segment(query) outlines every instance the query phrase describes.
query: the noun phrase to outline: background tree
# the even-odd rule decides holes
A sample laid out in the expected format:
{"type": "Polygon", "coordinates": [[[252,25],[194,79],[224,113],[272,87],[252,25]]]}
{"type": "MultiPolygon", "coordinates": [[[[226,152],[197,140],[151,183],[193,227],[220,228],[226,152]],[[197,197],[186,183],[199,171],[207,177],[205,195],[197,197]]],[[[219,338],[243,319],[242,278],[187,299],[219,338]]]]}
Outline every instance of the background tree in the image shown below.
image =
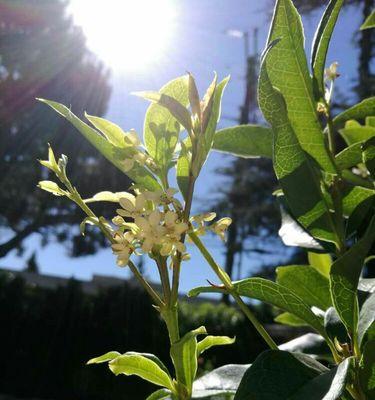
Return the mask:
{"type": "Polygon", "coordinates": [[[130,181],[123,175],[108,167],[108,162],[97,154],[80,135],[70,132],[72,128],[43,105],[37,103],[35,97],[41,97],[51,99],[70,105],[79,116],[85,109],[90,114],[103,115],[110,94],[109,73],[103,66],[87,49],[82,31],[74,25],[67,13],[68,2],[57,0],[6,0],[0,2],[0,184],[0,248],[0,257],[5,257],[13,248],[22,249],[22,243],[31,233],[42,233],[44,244],[53,237],[62,242],[74,243],[70,250],[73,255],[96,251],[103,239],[93,233],[83,241],[77,230],[71,228],[71,224],[77,224],[82,218],[81,212],[64,200],[57,201],[36,188],[37,181],[47,178],[35,159],[46,158],[48,141],[52,144],[56,152],[69,154],[71,173],[75,174],[73,180],[85,196],[89,196],[105,187],[111,189],[114,185],[127,187],[130,181]]]}

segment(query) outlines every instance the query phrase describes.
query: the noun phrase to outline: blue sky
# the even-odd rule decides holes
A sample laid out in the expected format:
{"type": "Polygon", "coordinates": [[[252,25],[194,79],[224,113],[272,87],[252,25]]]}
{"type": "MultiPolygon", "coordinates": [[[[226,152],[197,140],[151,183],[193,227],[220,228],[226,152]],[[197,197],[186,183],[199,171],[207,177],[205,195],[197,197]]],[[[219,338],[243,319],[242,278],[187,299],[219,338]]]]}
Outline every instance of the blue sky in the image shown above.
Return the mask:
{"type": "MultiPolygon", "coordinates": [[[[234,29],[251,32],[254,27],[259,28],[259,48],[262,49],[266,40],[269,22],[265,8],[269,2],[265,0],[176,0],[174,4],[176,13],[173,38],[163,52],[163,56],[145,68],[130,72],[119,68],[112,70],[112,81],[113,89],[106,117],[127,129],[134,128],[141,133],[142,129],[143,116],[148,104],[142,100],[130,95],[131,92],[141,90],[156,90],[171,79],[190,71],[195,75],[201,94],[212,79],[214,70],[221,79],[230,73],[231,79],[223,98],[223,117],[220,123],[221,128],[233,124],[227,117],[236,118],[244,95],[244,52],[242,39],[230,37],[225,32],[229,29],[234,29]]],[[[55,243],[38,250],[37,259],[43,273],[75,277],[81,279],[90,279],[92,274],[126,276],[128,272],[116,267],[110,250],[102,250],[96,255],[72,259],[67,256],[65,247],[55,243]]],[[[356,68],[356,51],[352,33],[360,27],[360,10],[351,8],[343,12],[333,37],[334,48],[329,51],[328,62],[339,61],[341,74],[338,86],[345,94],[349,94],[356,68]]],[[[230,157],[215,153],[210,156],[197,185],[195,210],[199,209],[223,182],[214,172],[216,168],[230,161],[230,157]]],[[[181,290],[186,291],[193,286],[204,284],[205,279],[216,280],[197,252],[192,248],[192,259],[183,266],[181,290]]],[[[19,269],[24,267],[24,261],[39,244],[40,238],[36,234],[27,240],[26,246],[27,250],[22,258],[12,253],[2,260],[2,266],[19,269]]],[[[304,19],[307,51],[309,53],[313,34],[320,17],[320,12],[304,19]]],[[[261,258],[255,254],[245,259],[244,272],[254,271],[263,262],[277,262],[275,255],[261,258]]],[[[219,262],[223,262],[222,247],[218,238],[208,237],[207,244],[219,262]]],[[[152,266],[147,266],[147,273],[152,278],[156,276],[152,266]]]]}

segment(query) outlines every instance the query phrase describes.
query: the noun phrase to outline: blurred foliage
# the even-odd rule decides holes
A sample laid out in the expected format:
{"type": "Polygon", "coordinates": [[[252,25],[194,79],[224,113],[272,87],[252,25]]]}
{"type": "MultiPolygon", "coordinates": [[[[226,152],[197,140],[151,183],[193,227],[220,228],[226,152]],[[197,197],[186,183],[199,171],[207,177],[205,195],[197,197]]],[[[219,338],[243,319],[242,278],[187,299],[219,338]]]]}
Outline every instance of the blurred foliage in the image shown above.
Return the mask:
{"type": "MultiPolygon", "coordinates": [[[[54,289],[48,289],[32,286],[13,274],[2,272],[0,276],[0,325],[8,328],[1,331],[2,353],[0,364],[2,375],[0,382],[0,393],[12,395],[17,397],[67,399],[102,399],[125,398],[144,399],[146,393],[151,392],[152,386],[133,377],[116,377],[108,371],[106,366],[86,366],[85,362],[94,356],[113,350],[124,352],[130,350],[156,353],[171,368],[168,337],[162,321],[141,289],[125,282],[123,286],[104,289],[96,294],[85,294],[79,282],[71,280],[67,286],[54,289]]],[[[181,331],[185,332],[204,324],[210,334],[236,336],[236,344],[207,351],[199,360],[200,372],[228,363],[249,363],[265,348],[265,344],[241,313],[232,307],[217,303],[183,302],[180,311],[181,331]]],[[[264,322],[271,322],[273,315],[268,306],[254,306],[254,311],[264,322]]]]}
{"type": "Polygon", "coordinates": [[[70,154],[73,178],[84,196],[89,196],[105,187],[110,191],[115,185],[127,188],[130,180],[108,167],[108,163],[77,134],[69,132],[73,129],[59,117],[45,111],[44,107],[35,101],[35,97],[46,97],[69,104],[81,114],[86,110],[92,114],[101,115],[105,112],[110,93],[109,74],[102,64],[87,50],[81,29],[76,27],[67,13],[68,2],[57,0],[1,0],[0,5],[0,184],[2,189],[0,193],[0,226],[6,234],[0,234],[0,258],[15,248],[22,250],[22,242],[31,234],[37,232],[42,234],[44,244],[54,237],[60,242],[66,241],[74,244],[69,250],[74,255],[94,252],[103,241],[102,237],[91,234],[83,241],[78,232],[71,229],[71,224],[78,224],[82,218],[81,212],[63,199],[53,198],[36,189],[38,181],[46,178],[45,173],[35,160],[45,155],[47,141],[60,153],[70,154]]]}

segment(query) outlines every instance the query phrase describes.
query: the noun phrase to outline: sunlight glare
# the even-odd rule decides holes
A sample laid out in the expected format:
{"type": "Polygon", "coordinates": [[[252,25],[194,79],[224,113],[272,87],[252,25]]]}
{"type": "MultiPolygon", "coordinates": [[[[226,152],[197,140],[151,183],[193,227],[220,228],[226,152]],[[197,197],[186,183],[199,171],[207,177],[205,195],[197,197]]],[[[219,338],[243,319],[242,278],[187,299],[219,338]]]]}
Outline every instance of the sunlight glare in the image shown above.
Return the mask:
{"type": "Polygon", "coordinates": [[[81,27],[87,38],[87,46],[102,59],[106,64],[114,69],[136,70],[150,65],[162,57],[171,38],[176,12],[174,5],[175,0],[71,0],[71,10],[75,23],[81,27]]]}

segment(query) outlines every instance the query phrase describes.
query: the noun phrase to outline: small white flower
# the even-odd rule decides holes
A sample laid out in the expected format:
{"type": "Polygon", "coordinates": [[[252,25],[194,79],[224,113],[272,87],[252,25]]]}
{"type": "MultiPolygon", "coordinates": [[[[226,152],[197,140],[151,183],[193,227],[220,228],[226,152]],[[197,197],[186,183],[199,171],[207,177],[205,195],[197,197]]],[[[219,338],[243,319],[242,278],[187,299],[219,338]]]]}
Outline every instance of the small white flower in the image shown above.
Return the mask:
{"type": "Polygon", "coordinates": [[[338,72],[338,62],[334,62],[329,67],[325,69],[325,79],[331,81],[333,81],[339,77],[340,75],[338,72]]]}
{"type": "Polygon", "coordinates": [[[128,193],[118,200],[122,208],[116,210],[119,215],[125,217],[135,217],[140,215],[145,212],[146,202],[146,197],[142,194],[135,196],[129,193],[128,193]]]}
{"type": "Polygon", "coordinates": [[[222,218],[210,226],[210,229],[215,233],[224,241],[225,239],[225,233],[228,228],[232,222],[232,219],[228,217],[223,217],[225,218],[222,218]]]}
{"type": "Polygon", "coordinates": [[[114,254],[117,256],[117,265],[122,266],[127,265],[130,255],[134,252],[134,247],[132,244],[134,240],[134,235],[130,232],[123,233],[119,231],[115,233],[114,238],[116,242],[111,246],[114,254]]]}

